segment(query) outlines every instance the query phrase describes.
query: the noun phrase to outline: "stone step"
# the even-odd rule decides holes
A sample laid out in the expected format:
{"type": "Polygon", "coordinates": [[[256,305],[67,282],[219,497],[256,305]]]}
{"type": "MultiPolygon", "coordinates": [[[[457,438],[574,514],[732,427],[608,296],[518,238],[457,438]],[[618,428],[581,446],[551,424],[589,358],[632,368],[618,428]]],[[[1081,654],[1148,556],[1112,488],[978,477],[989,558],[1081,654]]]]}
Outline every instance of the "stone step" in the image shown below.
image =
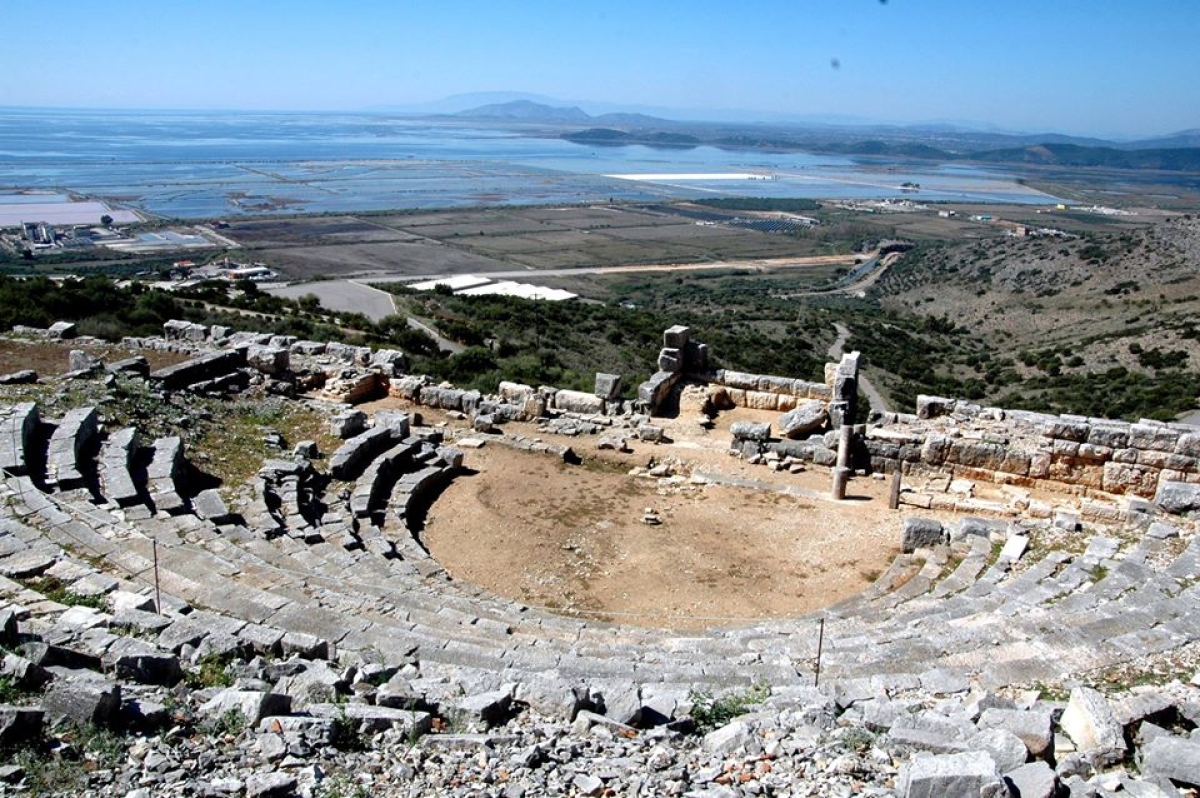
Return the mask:
{"type": "Polygon", "coordinates": [[[101,491],[103,496],[109,501],[122,508],[145,503],[145,497],[134,475],[138,467],[139,436],[136,428],[129,427],[119,430],[108,437],[102,445],[99,458],[101,491]]]}
{"type": "Polygon", "coordinates": [[[67,412],[59,422],[50,437],[46,457],[46,483],[63,490],[86,486],[87,456],[92,446],[96,441],[99,429],[99,415],[94,407],[83,407],[67,412]]]}

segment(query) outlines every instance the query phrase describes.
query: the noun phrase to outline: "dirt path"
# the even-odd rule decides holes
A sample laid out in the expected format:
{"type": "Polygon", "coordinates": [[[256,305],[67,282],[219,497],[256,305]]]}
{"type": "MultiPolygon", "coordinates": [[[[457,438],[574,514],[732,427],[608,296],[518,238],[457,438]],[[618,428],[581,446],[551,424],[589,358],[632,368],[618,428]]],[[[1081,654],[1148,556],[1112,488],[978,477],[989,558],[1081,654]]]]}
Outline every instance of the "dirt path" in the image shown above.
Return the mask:
{"type": "MultiPolygon", "coordinates": [[[[890,412],[888,404],[881,394],[873,385],[865,374],[860,372],[859,381],[859,387],[868,400],[872,410],[881,413],[890,412]]],[[[837,332],[837,337],[828,350],[828,354],[834,361],[839,361],[844,353],[844,346],[850,335],[850,330],[842,324],[834,322],[834,326],[837,332]]]]}

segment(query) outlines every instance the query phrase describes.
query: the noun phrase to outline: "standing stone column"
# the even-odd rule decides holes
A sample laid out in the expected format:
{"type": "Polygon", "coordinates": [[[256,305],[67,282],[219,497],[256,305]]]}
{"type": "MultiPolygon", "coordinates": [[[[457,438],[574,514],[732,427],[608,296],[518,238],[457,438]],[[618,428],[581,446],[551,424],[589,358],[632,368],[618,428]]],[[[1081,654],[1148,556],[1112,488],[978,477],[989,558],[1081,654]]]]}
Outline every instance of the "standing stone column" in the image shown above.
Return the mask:
{"type": "Polygon", "coordinates": [[[844,500],[846,496],[846,492],[850,474],[850,468],[839,466],[832,469],[832,498],[839,501],[844,500]]]}

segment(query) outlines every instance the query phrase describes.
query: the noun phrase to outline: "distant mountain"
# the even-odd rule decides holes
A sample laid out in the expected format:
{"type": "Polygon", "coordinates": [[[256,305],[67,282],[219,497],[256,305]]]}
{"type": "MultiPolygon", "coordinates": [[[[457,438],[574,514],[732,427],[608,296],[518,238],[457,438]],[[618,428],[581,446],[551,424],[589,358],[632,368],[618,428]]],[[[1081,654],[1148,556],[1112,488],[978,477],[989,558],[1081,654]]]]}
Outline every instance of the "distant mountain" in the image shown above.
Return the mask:
{"type": "Polygon", "coordinates": [[[507,102],[480,106],[458,112],[453,116],[465,118],[504,121],[537,122],[559,124],[576,124],[588,122],[592,117],[577,107],[567,107],[553,106],[526,100],[514,100],[507,102]]]}
{"type": "Polygon", "coordinates": [[[1200,129],[1190,129],[1159,138],[1146,139],[1126,143],[1122,146],[1127,149],[1157,149],[1190,148],[1200,147],[1200,129]]]}
{"type": "Polygon", "coordinates": [[[1172,171],[1200,171],[1200,148],[1142,149],[1118,149],[1111,147],[1086,147],[1070,144],[1042,143],[1026,147],[986,151],[973,153],[970,158],[978,161],[1124,169],[1146,169],[1172,171]]]}

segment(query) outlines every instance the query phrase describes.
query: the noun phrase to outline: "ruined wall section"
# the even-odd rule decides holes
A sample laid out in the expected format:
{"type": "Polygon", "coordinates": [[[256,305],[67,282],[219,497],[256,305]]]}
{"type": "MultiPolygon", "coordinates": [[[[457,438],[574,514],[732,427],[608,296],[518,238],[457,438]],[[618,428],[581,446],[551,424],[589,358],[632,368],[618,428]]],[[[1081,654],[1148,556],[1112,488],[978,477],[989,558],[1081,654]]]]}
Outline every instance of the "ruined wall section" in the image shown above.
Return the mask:
{"type": "Polygon", "coordinates": [[[941,471],[955,477],[1028,487],[1041,486],[1057,490],[1084,494],[1094,492],[1152,499],[1169,483],[1200,484],[1200,427],[1144,419],[1135,423],[1071,415],[1056,415],[992,408],[940,397],[920,396],[916,415],[889,414],[878,424],[869,427],[862,442],[870,458],[871,468],[876,471],[914,473],[941,471]]]}

